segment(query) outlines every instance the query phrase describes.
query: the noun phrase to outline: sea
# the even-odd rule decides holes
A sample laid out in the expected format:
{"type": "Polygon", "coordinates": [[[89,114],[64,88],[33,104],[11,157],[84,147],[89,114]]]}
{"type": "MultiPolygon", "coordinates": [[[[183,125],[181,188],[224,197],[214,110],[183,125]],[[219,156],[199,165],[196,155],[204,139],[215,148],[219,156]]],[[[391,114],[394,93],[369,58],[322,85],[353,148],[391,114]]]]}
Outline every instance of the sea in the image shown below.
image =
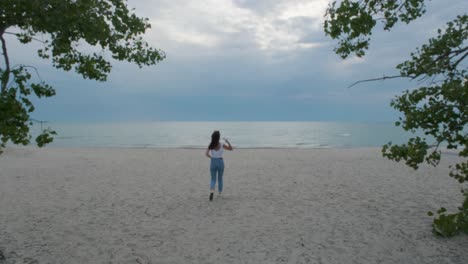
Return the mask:
{"type": "Polygon", "coordinates": [[[96,122],[94,123],[34,123],[32,130],[33,135],[38,133],[41,129],[50,128],[58,132],[50,146],[63,147],[112,147],[135,148],[205,148],[209,143],[213,131],[219,130],[222,138],[227,138],[236,148],[344,148],[367,147],[379,147],[388,142],[405,143],[413,134],[404,131],[401,127],[397,127],[392,123],[357,123],[335,122],[124,122],[116,123],[96,122]]]}

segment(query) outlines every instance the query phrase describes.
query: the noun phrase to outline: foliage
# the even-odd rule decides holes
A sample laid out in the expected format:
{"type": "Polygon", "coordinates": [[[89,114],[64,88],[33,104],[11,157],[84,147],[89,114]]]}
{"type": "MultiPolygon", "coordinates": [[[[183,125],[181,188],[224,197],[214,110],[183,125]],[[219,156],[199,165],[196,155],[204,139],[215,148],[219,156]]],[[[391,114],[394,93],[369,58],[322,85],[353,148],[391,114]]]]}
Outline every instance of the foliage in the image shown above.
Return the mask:
{"type": "Polygon", "coordinates": [[[376,26],[378,20],[382,21],[385,30],[389,30],[399,21],[408,23],[416,19],[425,13],[425,0],[363,0],[357,1],[347,0],[343,0],[338,8],[336,0],[329,6],[326,12],[326,20],[324,26],[325,33],[335,39],[339,39],[338,47],[334,51],[343,58],[347,58],[349,54],[354,53],[359,57],[364,56],[366,50],[369,46],[370,36],[374,27],[376,26]]]}
{"type": "MultiPolygon", "coordinates": [[[[418,130],[424,133],[425,137],[413,137],[405,144],[394,146],[391,142],[383,146],[382,152],[384,157],[397,161],[404,160],[407,165],[415,169],[423,162],[436,166],[440,161],[442,153],[438,147],[444,143],[448,149],[456,149],[463,161],[455,165],[449,175],[462,184],[468,183],[468,71],[462,63],[468,55],[468,16],[464,14],[459,16],[454,20],[447,23],[446,27],[438,30],[438,35],[430,40],[411,54],[412,58],[396,66],[399,75],[377,79],[398,78],[408,78],[427,85],[411,90],[406,90],[391,101],[391,106],[404,114],[396,124],[406,131],[416,132],[418,130]],[[427,143],[433,138],[435,142],[427,143]]],[[[344,59],[353,53],[359,57],[365,55],[365,51],[369,46],[370,36],[378,21],[382,21],[384,30],[389,30],[399,21],[408,23],[425,14],[425,0],[367,0],[355,1],[343,0],[338,7],[336,1],[329,6],[326,14],[325,33],[335,39],[339,39],[338,47],[334,51],[344,59]]],[[[437,211],[438,216],[434,221],[433,226],[436,233],[445,236],[450,236],[463,232],[468,233],[468,191],[463,191],[465,200],[457,213],[447,214],[446,209],[442,208],[437,211]]]]}
{"type": "MultiPolygon", "coordinates": [[[[459,212],[450,214],[446,214],[447,210],[443,207],[437,210],[438,218],[434,219],[433,230],[437,235],[446,236],[453,236],[457,234],[462,233],[468,234],[468,190],[462,190],[462,193],[465,197],[465,199],[461,206],[459,208],[458,206],[459,212]]],[[[429,217],[434,215],[432,212],[428,212],[429,217]]]]}
{"type": "MultiPolygon", "coordinates": [[[[34,107],[28,96],[33,92],[38,97],[49,97],[55,95],[55,90],[51,87],[43,82],[39,83],[33,83],[29,84],[29,80],[31,79],[31,75],[25,66],[20,66],[9,71],[14,85],[8,86],[4,93],[2,90],[0,101],[0,133],[1,137],[0,150],[4,147],[7,141],[10,140],[15,144],[21,144],[25,145],[29,143],[30,138],[29,133],[29,128],[32,124],[29,118],[29,113],[34,112],[34,107]]],[[[36,139],[38,146],[42,146],[52,141],[51,135],[56,135],[55,131],[45,129],[36,139]]],[[[5,77],[8,73],[0,68],[0,76],[5,77]]]]}
{"type": "MultiPolygon", "coordinates": [[[[41,42],[44,46],[37,51],[40,58],[52,60],[53,67],[67,71],[73,70],[85,78],[100,81],[105,81],[112,68],[110,61],[106,56],[109,52],[113,60],[134,62],[139,67],[156,64],[165,58],[165,54],[160,50],[150,47],[141,36],[150,26],[148,19],[137,17],[127,6],[125,0],[1,0],[0,5],[0,37],[2,48],[4,65],[0,69],[1,88],[0,95],[0,134],[1,138],[0,151],[9,140],[16,144],[28,144],[31,138],[29,130],[32,124],[29,117],[34,110],[30,97],[32,92],[38,97],[49,97],[55,95],[55,89],[43,82],[33,82],[28,69],[33,67],[22,65],[11,67],[5,38],[6,34],[14,35],[21,43],[25,44],[35,41],[41,42]],[[89,45],[99,51],[89,53],[89,45]]],[[[49,130],[45,130],[35,139],[39,147],[52,141],[51,135],[56,132],[49,130]]]]}

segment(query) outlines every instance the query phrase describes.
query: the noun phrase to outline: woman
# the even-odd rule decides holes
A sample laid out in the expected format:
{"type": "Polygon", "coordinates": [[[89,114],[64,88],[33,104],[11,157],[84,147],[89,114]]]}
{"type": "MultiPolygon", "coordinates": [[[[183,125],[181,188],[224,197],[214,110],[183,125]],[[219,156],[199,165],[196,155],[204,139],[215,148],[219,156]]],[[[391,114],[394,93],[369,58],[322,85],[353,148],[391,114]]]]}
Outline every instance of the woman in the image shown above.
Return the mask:
{"type": "Polygon", "coordinates": [[[220,131],[214,131],[211,137],[211,142],[208,147],[206,151],[206,156],[211,159],[210,167],[211,179],[209,200],[212,201],[213,199],[214,191],[216,182],[216,178],[218,178],[218,187],[219,195],[221,195],[223,188],[223,176],[224,168],[223,153],[223,149],[231,151],[233,150],[233,148],[229,141],[225,138],[222,138],[228,145],[220,143],[220,131]]]}

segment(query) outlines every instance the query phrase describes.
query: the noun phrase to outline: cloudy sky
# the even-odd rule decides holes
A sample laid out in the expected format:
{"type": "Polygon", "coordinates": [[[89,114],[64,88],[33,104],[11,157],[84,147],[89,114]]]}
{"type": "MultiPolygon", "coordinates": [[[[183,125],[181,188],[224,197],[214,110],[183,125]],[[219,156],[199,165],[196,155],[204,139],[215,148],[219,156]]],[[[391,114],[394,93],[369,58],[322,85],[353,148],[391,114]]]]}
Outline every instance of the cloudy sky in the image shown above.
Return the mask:
{"type": "Polygon", "coordinates": [[[348,85],[358,80],[396,74],[395,65],[407,59],[410,52],[436,34],[436,30],[468,7],[466,0],[433,0],[428,2],[427,15],[409,25],[398,25],[391,32],[375,31],[370,50],[363,59],[351,58],[344,61],[332,52],[336,43],[323,34],[323,15],[330,0],[138,0],[128,0],[129,6],[134,7],[138,16],[149,17],[152,27],[144,37],[150,44],[165,51],[168,58],[156,66],[140,69],[132,64],[115,62],[107,82],[101,83],[82,79],[79,75],[53,69],[50,62],[36,58],[37,44],[21,45],[9,36],[8,43],[12,64],[23,63],[36,66],[41,73],[41,77],[57,89],[57,95],[53,98],[37,100],[34,118],[59,122],[66,121],[108,121],[112,122],[173,120],[196,121],[307,120],[318,121],[385,122],[397,120],[398,113],[389,107],[390,100],[401,91],[417,87],[418,83],[398,80],[362,84],[348,89],[348,85]]]}

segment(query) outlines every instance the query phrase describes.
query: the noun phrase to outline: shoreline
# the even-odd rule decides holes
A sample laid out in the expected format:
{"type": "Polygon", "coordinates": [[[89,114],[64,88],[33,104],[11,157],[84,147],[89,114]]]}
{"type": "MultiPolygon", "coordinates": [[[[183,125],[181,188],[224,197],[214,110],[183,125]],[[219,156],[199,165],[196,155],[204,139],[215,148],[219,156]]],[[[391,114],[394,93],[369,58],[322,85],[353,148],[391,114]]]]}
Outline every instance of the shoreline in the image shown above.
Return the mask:
{"type": "MultiPolygon", "coordinates": [[[[159,149],[163,150],[170,149],[206,149],[202,147],[193,146],[195,147],[188,146],[174,147],[154,147],[146,146],[142,147],[134,146],[46,146],[41,148],[36,146],[31,146],[7,146],[7,148],[36,148],[40,149],[47,148],[55,148],[59,149],[70,148],[78,148],[101,149],[99,148],[107,149],[105,148],[114,149],[159,149]]],[[[238,147],[232,146],[236,149],[351,149],[374,148],[379,148],[379,146],[335,146],[325,147],[327,146],[319,147],[261,147],[238,147]]]]}
{"type": "MultiPolygon", "coordinates": [[[[58,149],[56,150],[72,149],[81,150],[79,149],[96,150],[107,150],[105,149],[114,150],[114,149],[121,150],[162,150],[160,151],[169,150],[204,150],[207,148],[201,147],[156,147],[116,146],[52,146],[38,147],[33,145],[21,146],[18,145],[12,146],[7,145],[4,149],[4,152],[10,149],[35,149],[39,150],[48,149],[58,149]]],[[[350,146],[348,147],[344,146],[322,147],[238,147],[232,146],[234,147],[234,151],[239,150],[377,150],[381,151],[383,146],[350,146]]],[[[451,154],[455,154],[460,150],[454,149],[448,149],[442,146],[438,148],[442,153],[451,154]]]]}

